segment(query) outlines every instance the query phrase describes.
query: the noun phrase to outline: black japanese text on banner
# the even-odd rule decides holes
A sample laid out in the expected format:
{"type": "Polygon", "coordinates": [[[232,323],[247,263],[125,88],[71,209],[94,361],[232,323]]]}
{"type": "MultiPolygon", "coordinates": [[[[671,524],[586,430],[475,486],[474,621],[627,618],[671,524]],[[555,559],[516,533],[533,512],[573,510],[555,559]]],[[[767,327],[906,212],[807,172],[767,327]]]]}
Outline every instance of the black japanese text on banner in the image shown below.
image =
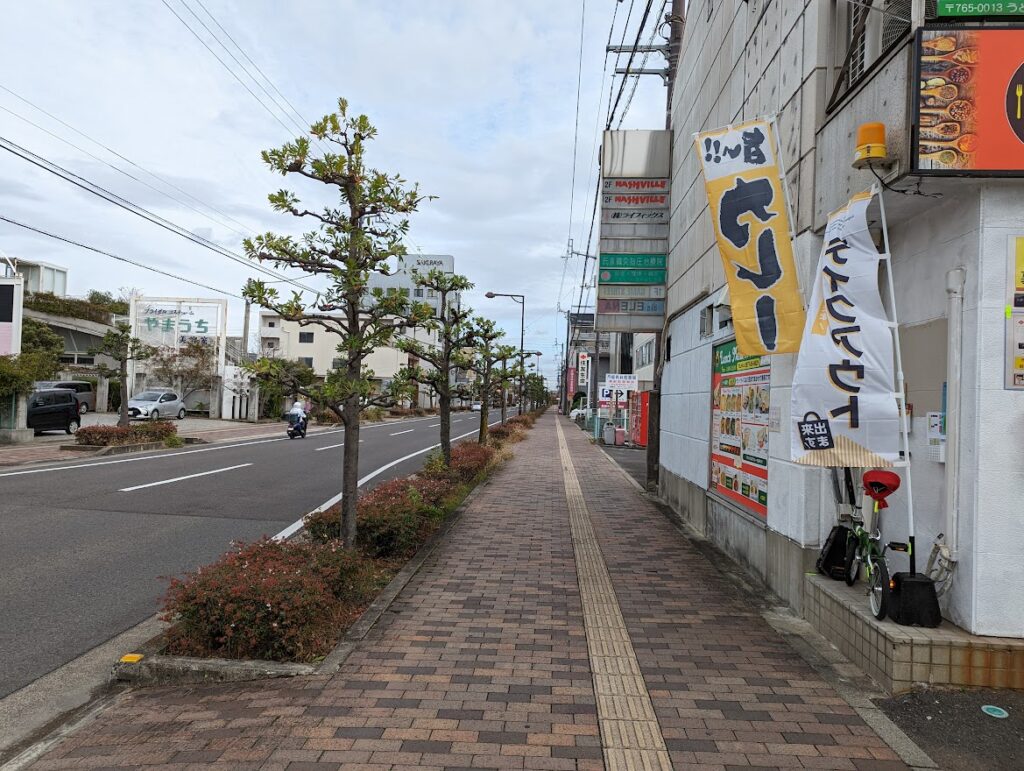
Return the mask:
{"type": "Polygon", "coordinates": [[[772,123],[768,120],[755,120],[743,124],[696,135],[696,149],[702,166],[716,238],[730,292],[732,314],[740,354],[748,356],[793,352],[798,350],[805,317],[793,255],[789,217],[772,123]]]}
{"type": "Polygon", "coordinates": [[[791,458],[805,465],[862,467],[889,466],[899,459],[899,415],[894,384],[894,351],[891,327],[877,287],[880,258],[868,229],[867,210],[874,197],[872,193],[861,193],[829,218],[811,293],[810,307],[796,364],[792,392],[791,429],[791,458]]]}

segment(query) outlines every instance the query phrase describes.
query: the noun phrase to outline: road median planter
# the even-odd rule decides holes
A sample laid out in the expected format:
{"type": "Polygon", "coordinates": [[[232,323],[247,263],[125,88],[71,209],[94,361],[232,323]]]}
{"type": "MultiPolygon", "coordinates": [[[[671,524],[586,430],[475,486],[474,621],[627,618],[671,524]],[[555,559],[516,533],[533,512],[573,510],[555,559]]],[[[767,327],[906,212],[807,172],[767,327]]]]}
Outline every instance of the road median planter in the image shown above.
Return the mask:
{"type": "MultiPolygon", "coordinates": [[[[89,452],[95,457],[100,457],[123,454],[143,452],[168,448],[165,440],[118,445],[102,445],[80,444],[60,445],[61,450],[89,452]]],[[[205,439],[194,437],[181,437],[180,440],[183,445],[203,444],[208,443],[205,439]]]]}
{"type": "MultiPolygon", "coordinates": [[[[161,616],[172,626],[114,667],[113,679],[139,685],[223,682],[336,672],[446,536],[492,472],[510,453],[467,441],[453,446],[451,465],[446,467],[439,455],[431,456],[418,476],[387,481],[360,496],[358,504],[358,541],[355,548],[347,551],[339,540],[340,516],[336,509],[312,512],[304,520],[305,527],[287,541],[264,540],[238,546],[215,562],[170,583],[161,616]]],[[[533,421],[525,417],[512,425],[506,441],[514,442],[533,421]]]]}

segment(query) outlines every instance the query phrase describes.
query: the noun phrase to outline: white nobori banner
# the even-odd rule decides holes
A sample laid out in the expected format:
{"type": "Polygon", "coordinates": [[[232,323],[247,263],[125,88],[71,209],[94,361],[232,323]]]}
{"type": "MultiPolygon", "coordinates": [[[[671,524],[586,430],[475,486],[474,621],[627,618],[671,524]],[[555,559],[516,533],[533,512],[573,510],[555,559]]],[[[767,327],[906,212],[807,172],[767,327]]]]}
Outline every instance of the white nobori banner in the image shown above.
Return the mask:
{"type": "Polygon", "coordinates": [[[823,248],[816,270],[803,336],[797,359],[792,392],[792,460],[805,465],[864,467],[889,466],[899,460],[900,420],[894,381],[894,347],[892,327],[882,302],[878,285],[880,260],[886,257],[878,252],[868,228],[867,211],[874,197],[873,191],[855,196],[846,206],[831,215],[825,232],[823,248]]]}

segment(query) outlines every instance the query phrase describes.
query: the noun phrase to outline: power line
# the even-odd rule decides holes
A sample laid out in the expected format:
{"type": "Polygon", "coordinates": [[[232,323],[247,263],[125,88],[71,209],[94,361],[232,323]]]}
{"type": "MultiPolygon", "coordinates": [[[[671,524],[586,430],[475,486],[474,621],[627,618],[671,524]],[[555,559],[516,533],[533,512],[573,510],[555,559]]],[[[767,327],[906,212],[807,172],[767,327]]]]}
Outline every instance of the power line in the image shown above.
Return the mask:
{"type": "MultiPolygon", "coordinates": [[[[82,153],[136,182],[143,185],[157,193],[186,207],[199,214],[214,223],[233,231],[238,235],[245,237],[247,234],[215,218],[198,208],[160,189],[140,178],[108,162],[102,158],[12,110],[0,104],[0,109],[82,153]]],[[[250,229],[249,233],[256,233],[250,229]]]]}
{"type": "MultiPolygon", "coordinates": [[[[277,273],[189,231],[183,227],[149,211],[142,207],[70,171],[47,159],[20,146],[0,135],[0,148],[58,177],[63,179],[88,192],[194,243],[230,259],[274,278],[283,278],[282,274],[277,273]]],[[[292,280],[291,284],[316,294],[316,290],[292,280]]]]}
{"type": "Polygon", "coordinates": [[[231,35],[212,14],[203,3],[202,0],[195,0],[205,13],[224,34],[239,51],[245,59],[249,62],[271,87],[274,91],[300,120],[304,124],[308,126],[312,125],[276,86],[272,80],[267,76],[259,66],[234,39],[231,35]]]}
{"type": "MultiPolygon", "coordinates": [[[[627,73],[632,67],[634,59],[640,44],[640,40],[648,18],[653,5],[653,0],[648,0],[638,29],[636,39],[632,47],[626,67],[627,73]]],[[[624,76],[620,84],[620,87],[609,114],[609,118],[605,128],[610,128],[615,116],[618,105],[624,92],[625,86],[628,78],[624,76]]]]}
{"type": "Polygon", "coordinates": [[[244,299],[239,295],[174,274],[170,272],[141,263],[74,240],[15,220],[4,215],[0,215],[0,220],[32,232],[72,245],[97,253],[122,262],[190,284],[238,299],[244,299]]]}
{"type": "Polygon", "coordinates": [[[574,204],[579,132],[579,114],[581,90],[583,55],[584,41],[586,0],[583,0],[581,10],[580,33],[578,64],[574,133],[570,198],[569,227],[569,233],[567,237],[567,242],[571,241],[572,223],[574,211],[574,204]]]}
{"type": "MultiPolygon", "coordinates": [[[[640,81],[641,75],[637,74],[632,76],[633,80],[632,88],[619,119],[617,128],[621,128],[634,98],[640,81]]],[[[644,69],[649,59],[651,52],[651,48],[660,25],[656,23],[647,42],[643,56],[639,67],[640,71],[644,69]]],[[[663,0],[661,8],[657,15],[659,17],[663,16],[667,4],[667,0],[663,0]]]]}
{"type": "Polygon", "coordinates": [[[160,0],[163,4],[217,60],[235,79],[285,130],[289,135],[293,134],[295,129],[284,123],[275,111],[266,105],[259,97],[238,75],[182,17],[174,9],[166,0],[160,0]]]}
{"type": "MultiPolygon", "coordinates": [[[[187,197],[254,234],[252,229],[213,206],[205,202],[169,181],[143,167],[102,142],[92,137],[43,108],[5,86],[0,83],[0,89],[6,92],[20,101],[65,127],[133,167],[177,191],[187,197]]],[[[228,225],[221,223],[225,227],[235,230],[228,225]]],[[[236,234],[241,232],[235,229],[236,234]]],[[[116,168],[111,164],[111,168],[116,168]]]]}
{"type": "Polygon", "coordinates": [[[292,124],[304,136],[308,131],[308,126],[304,127],[293,118],[286,109],[282,108],[280,104],[259,80],[254,77],[231,50],[199,15],[188,4],[185,0],[180,0],[182,5],[199,23],[242,70],[268,98],[273,104],[292,124]]]}
{"type": "MultiPolygon", "coordinates": [[[[615,67],[618,68],[621,55],[621,50],[624,46],[626,36],[634,5],[634,0],[630,0],[630,3],[625,21],[623,26],[621,39],[616,51],[615,67]]],[[[612,84],[609,95],[607,119],[610,127],[611,115],[611,90],[614,90],[614,75],[613,73],[612,84]]],[[[612,30],[610,30],[609,37],[609,46],[610,44],[612,30]]],[[[613,16],[612,28],[614,26],[614,14],[613,16]]]]}

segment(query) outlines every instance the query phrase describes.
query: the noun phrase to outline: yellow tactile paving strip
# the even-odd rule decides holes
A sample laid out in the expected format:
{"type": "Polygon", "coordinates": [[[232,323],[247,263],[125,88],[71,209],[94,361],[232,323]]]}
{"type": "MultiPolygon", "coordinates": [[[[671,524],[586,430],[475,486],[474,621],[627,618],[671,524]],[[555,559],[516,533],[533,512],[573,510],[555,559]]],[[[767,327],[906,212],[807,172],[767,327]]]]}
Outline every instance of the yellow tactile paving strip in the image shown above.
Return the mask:
{"type": "Polygon", "coordinates": [[[598,544],[560,423],[556,424],[583,610],[590,662],[593,675],[597,711],[605,764],[608,771],[623,769],[672,769],[662,733],[613,589],[610,576],[598,544]]]}

